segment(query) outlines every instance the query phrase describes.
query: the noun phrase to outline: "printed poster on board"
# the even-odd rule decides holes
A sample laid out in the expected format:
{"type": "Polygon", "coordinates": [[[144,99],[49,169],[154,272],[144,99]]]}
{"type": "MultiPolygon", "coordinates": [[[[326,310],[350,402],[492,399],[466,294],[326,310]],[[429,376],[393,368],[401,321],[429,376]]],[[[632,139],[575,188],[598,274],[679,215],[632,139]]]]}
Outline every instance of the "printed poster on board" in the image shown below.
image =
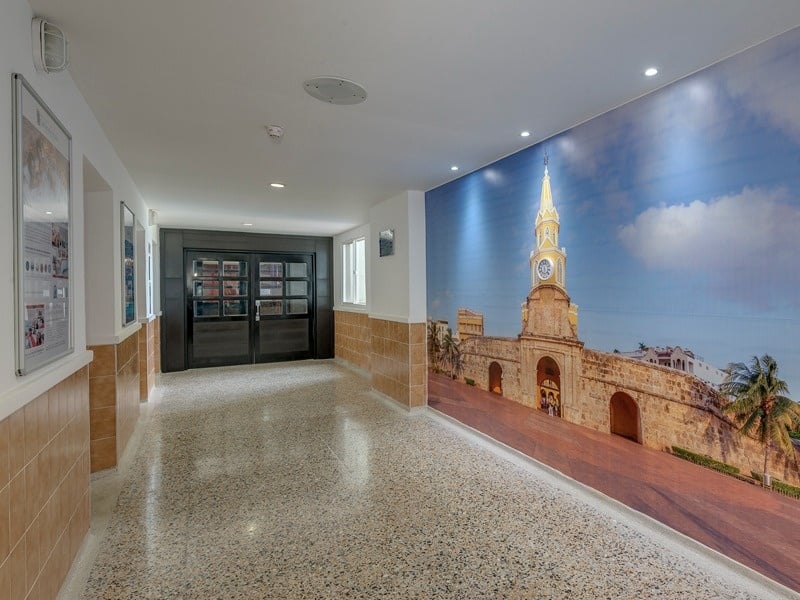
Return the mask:
{"type": "Polygon", "coordinates": [[[70,135],[20,75],[14,75],[14,117],[16,220],[17,367],[18,374],[26,374],[73,351],[72,337],[70,279],[70,188],[71,142],[70,135]]]}

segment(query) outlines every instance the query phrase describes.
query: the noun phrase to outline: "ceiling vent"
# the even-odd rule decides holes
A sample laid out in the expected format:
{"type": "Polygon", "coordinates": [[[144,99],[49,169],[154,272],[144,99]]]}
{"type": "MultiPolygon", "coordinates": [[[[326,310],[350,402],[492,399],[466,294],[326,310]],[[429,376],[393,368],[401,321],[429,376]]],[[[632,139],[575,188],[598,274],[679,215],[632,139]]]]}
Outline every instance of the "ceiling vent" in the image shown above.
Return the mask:
{"type": "Polygon", "coordinates": [[[318,77],[304,82],[304,88],[307,93],[316,98],[327,103],[341,105],[348,105],[357,104],[365,101],[367,96],[366,90],[357,83],[344,79],[336,77],[318,77]]]}
{"type": "Polygon", "coordinates": [[[51,73],[65,70],[68,66],[68,46],[66,37],[62,30],[57,26],[43,18],[33,18],[32,23],[32,39],[34,63],[37,71],[44,73],[51,73]]]}

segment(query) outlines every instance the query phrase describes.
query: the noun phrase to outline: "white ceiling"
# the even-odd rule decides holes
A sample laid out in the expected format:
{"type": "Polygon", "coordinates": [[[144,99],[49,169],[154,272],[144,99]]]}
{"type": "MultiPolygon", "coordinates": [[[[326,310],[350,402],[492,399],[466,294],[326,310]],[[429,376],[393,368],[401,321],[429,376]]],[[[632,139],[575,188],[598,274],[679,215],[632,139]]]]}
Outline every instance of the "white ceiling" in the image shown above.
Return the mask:
{"type": "Polygon", "coordinates": [[[70,38],[71,74],[138,186],[147,204],[158,211],[161,225],[235,229],[250,221],[258,231],[330,235],[367,221],[367,208],[406,189],[426,190],[533,143],[800,24],[800,1],[788,0],[404,0],[395,3],[376,0],[129,0],[30,0],[35,12],[61,25],[70,38]],[[302,81],[321,75],[339,76],[359,82],[369,93],[365,103],[353,106],[327,105],[305,94],[302,81]],[[266,124],[282,125],[286,135],[274,144],[263,131],[266,124]],[[644,78],[642,70],[653,64],[661,70],[656,78],[644,78]],[[268,187],[271,180],[287,184],[283,191],[268,187]],[[530,138],[518,137],[523,128],[534,132],[530,138]]]}

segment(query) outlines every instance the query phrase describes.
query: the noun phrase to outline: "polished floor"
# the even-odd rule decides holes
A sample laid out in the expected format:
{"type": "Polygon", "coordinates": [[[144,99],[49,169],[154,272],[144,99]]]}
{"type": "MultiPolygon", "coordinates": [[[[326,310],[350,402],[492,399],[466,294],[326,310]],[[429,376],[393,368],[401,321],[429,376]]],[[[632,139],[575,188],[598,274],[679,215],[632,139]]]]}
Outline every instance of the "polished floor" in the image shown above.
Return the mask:
{"type": "Polygon", "coordinates": [[[159,397],[140,424],[134,453],[111,487],[100,478],[93,483],[94,491],[106,485],[104,500],[112,506],[103,526],[93,524],[94,548],[84,560],[86,576],[74,573],[64,595],[91,599],[160,598],[765,598],[763,589],[735,571],[697,554],[676,539],[647,527],[626,512],[528,462],[502,452],[427,411],[410,415],[370,391],[366,379],[333,361],[304,362],[191,371],[162,376],[159,397]]]}

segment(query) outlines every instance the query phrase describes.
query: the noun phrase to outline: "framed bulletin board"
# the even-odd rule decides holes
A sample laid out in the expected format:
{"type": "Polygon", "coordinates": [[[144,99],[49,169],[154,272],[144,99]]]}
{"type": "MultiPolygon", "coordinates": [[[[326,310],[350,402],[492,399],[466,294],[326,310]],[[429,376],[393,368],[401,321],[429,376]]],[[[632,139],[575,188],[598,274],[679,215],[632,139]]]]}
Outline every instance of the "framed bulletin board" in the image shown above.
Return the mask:
{"type": "Polygon", "coordinates": [[[135,218],[134,214],[125,203],[121,203],[121,210],[120,221],[121,225],[122,289],[122,302],[123,326],[128,325],[136,320],[135,285],[135,218]]]}
{"type": "Polygon", "coordinates": [[[15,300],[16,370],[19,375],[24,375],[73,352],[73,324],[72,287],[70,275],[70,245],[72,238],[71,205],[71,135],[21,75],[14,73],[12,82],[13,94],[13,159],[15,300]]]}

